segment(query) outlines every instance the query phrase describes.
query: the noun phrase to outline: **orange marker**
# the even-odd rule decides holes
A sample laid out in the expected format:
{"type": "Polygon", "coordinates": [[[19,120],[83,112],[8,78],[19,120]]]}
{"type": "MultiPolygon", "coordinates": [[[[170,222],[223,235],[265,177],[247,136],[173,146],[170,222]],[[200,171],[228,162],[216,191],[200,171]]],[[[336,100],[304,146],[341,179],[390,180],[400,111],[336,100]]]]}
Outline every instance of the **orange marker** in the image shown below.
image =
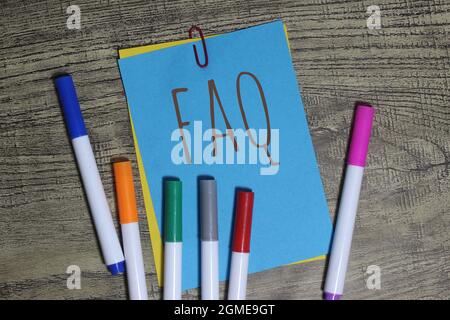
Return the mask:
{"type": "Polygon", "coordinates": [[[122,233],[129,293],[131,300],[147,300],[148,298],[145,276],[145,273],[139,232],[138,219],[138,214],[132,173],[131,162],[125,158],[120,158],[113,161],[113,167],[119,214],[122,233]]]}

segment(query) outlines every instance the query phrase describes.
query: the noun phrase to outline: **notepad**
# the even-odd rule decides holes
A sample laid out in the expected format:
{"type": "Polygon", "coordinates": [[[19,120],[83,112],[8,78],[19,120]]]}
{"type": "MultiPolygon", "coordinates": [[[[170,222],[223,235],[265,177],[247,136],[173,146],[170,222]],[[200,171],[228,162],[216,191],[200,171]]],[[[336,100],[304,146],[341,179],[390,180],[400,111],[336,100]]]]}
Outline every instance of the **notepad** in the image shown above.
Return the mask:
{"type": "Polygon", "coordinates": [[[121,50],[119,64],[128,104],[157,273],[160,285],[163,267],[161,233],[163,211],[162,192],[163,178],[178,177],[183,184],[183,289],[198,287],[200,282],[200,251],[198,200],[198,178],[206,176],[213,177],[217,180],[219,229],[220,280],[227,280],[230,259],[235,193],[238,188],[248,188],[255,192],[249,273],[254,273],[287,264],[323,258],[328,252],[332,229],[327,205],[299,90],[290,55],[286,32],[281,20],[205,39],[210,64],[205,68],[198,67],[194,56],[193,45],[197,46],[200,61],[203,57],[202,41],[188,40],[121,50]]]}

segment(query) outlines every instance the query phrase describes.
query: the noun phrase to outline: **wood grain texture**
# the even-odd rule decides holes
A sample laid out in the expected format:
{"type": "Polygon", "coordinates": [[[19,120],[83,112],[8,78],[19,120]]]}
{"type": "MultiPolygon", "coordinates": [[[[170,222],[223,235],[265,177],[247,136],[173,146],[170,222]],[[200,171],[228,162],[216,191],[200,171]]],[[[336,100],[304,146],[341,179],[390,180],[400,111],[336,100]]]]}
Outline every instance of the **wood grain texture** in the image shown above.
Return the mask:
{"type": "MultiPolygon", "coordinates": [[[[449,168],[450,146],[450,48],[450,3],[444,0],[422,1],[403,0],[355,1],[327,0],[241,1],[141,0],[119,1],[30,1],[0,0],[0,7],[0,178],[0,299],[125,299],[126,293],[125,278],[108,276],[102,263],[86,200],[51,79],[54,73],[64,71],[72,73],[76,82],[82,108],[108,198],[116,216],[110,158],[122,154],[135,159],[125,97],[116,61],[118,49],[185,38],[191,24],[200,24],[206,34],[228,32],[280,18],[287,24],[293,57],[330,211],[334,215],[336,208],[353,108],[356,101],[367,101],[377,107],[375,126],[362,192],[346,284],[345,299],[450,299],[450,189],[449,168]],[[72,264],[79,265],[82,271],[81,290],[67,290],[65,269],[72,264]],[[381,7],[382,29],[374,31],[366,28],[367,6],[377,4],[381,7]],[[66,9],[72,3],[81,7],[81,30],[68,30],[66,9]],[[370,265],[379,265],[382,273],[380,290],[368,290],[366,268],[370,265]]],[[[282,267],[249,276],[248,299],[320,299],[325,261],[282,267]]],[[[143,247],[151,299],[159,299],[147,225],[141,222],[143,247]]],[[[141,221],[145,220],[141,189],[136,182],[141,221]]],[[[187,299],[198,299],[198,290],[192,290],[183,295],[187,299]]]]}

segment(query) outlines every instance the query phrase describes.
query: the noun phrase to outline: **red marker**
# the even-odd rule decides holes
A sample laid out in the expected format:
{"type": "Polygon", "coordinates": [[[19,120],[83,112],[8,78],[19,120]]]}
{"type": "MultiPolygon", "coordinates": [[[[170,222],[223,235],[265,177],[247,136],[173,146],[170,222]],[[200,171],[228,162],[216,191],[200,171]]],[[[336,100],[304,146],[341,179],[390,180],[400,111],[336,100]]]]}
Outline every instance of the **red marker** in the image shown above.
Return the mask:
{"type": "Polygon", "coordinates": [[[254,199],[254,193],[250,191],[238,191],[237,196],[234,230],[232,250],[231,267],[229,283],[228,298],[230,300],[245,300],[246,298],[247,277],[250,248],[251,229],[252,221],[252,215],[254,199]]]}

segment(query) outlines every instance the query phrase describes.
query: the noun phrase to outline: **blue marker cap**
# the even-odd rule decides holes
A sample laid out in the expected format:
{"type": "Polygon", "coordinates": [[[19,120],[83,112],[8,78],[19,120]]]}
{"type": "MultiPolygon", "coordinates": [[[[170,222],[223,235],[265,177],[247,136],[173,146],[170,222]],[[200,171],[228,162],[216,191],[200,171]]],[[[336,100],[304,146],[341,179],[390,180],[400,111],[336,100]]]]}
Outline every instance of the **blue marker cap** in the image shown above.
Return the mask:
{"type": "Polygon", "coordinates": [[[110,271],[112,275],[117,275],[117,274],[125,272],[125,261],[121,261],[115,264],[107,265],[108,270],[110,271]]]}
{"type": "Polygon", "coordinates": [[[74,139],[78,137],[87,135],[87,132],[84,123],[78,100],[74,83],[71,76],[72,75],[65,75],[59,76],[54,80],[60,102],[62,106],[63,113],[70,138],[70,139],[74,139]]]}

